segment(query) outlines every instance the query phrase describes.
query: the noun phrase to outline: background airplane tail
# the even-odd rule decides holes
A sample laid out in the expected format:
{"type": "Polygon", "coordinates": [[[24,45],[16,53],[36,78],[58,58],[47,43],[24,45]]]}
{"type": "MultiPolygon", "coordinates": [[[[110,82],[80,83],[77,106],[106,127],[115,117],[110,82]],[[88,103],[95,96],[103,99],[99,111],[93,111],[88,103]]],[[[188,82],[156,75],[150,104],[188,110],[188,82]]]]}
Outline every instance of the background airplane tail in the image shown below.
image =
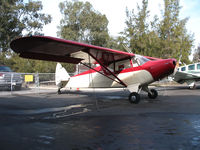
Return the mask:
{"type": "Polygon", "coordinates": [[[56,84],[58,87],[60,89],[64,87],[65,87],[68,82],[70,78],[69,74],[68,73],[65,69],[60,63],[57,63],[55,75],[55,78],[56,84]]]}

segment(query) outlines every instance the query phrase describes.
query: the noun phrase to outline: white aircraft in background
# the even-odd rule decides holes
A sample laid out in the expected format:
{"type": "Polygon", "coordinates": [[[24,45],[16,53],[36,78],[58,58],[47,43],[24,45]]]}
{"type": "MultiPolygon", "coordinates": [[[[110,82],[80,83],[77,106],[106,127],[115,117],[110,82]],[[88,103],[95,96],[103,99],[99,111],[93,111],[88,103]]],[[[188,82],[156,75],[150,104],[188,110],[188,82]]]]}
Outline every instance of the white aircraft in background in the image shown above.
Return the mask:
{"type": "Polygon", "coordinates": [[[124,87],[130,91],[129,100],[132,103],[138,103],[140,100],[140,91],[142,90],[148,93],[149,98],[154,99],[159,95],[155,89],[149,89],[148,85],[155,81],[157,81],[173,73],[176,65],[176,59],[162,59],[154,58],[116,50],[77,42],[73,41],[43,36],[32,36],[28,37],[23,37],[12,41],[10,45],[14,52],[19,53],[19,57],[34,59],[69,63],[78,64],[82,64],[90,69],[77,75],[70,77],[64,68],[59,64],[57,65],[56,72],[56,83],[59,87],[58,92],[61,90],[59,89],[66,86],[69,87],[99,87],[97,88],[124,87]]]}
{"type": "Polygon", "coordinates": [[[198,63],[196,63],[183,66],[179,67],[178,68],[177,72],[174,74],[173,79],[175,81],[181,84],[186,83],[188,84],[191,89],[197,88],[196,87],[196,82],[200,81],[200,62],[198,63]]]}

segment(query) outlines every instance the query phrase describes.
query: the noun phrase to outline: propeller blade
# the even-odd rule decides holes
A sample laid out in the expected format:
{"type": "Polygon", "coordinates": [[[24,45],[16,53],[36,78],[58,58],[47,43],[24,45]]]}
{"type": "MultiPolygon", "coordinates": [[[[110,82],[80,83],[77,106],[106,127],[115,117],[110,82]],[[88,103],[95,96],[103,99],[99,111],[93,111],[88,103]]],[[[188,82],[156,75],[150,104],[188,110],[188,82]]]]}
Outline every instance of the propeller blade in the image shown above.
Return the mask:
{"type": "Polygon", "coordinates": [[[175,70],[174,68],[173,77],[175,75],[178,70],[180,64],[181,64],[180,60],[181,60],[182,55],[180,55],[179,59],[176,63],[175,70]]]}

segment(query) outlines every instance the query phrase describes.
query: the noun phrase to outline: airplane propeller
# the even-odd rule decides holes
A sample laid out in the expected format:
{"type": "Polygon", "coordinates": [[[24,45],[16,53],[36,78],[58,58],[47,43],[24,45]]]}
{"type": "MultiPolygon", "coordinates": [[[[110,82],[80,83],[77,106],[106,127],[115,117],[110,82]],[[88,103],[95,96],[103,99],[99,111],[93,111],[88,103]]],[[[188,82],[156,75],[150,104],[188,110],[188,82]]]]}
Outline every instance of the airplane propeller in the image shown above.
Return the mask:
{"type": "Polygon", "coordinates": [[[181,63],[181,61],[180,61],[182,57],[182,54],[181,56],[180,54],[179,59],[176,63],[175,69],[174,70],[173,75],[174,77],[177,72],[179,67],[179,66],[181,63]]]}

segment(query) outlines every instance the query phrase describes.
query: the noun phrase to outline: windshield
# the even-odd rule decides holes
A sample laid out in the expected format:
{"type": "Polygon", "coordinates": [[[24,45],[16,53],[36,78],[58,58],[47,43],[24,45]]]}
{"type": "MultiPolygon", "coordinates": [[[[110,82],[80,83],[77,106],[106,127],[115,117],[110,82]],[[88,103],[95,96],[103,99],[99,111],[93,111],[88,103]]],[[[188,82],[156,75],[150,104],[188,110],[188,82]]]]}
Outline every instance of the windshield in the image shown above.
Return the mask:
{"type": "Polygon", "coordinates": [[[143,56],[139,55],[135,55],[135,58],[134,58],[138,65],[142,65],[147,62],[150,61],[150,60],[143,56]]]}
{"type": "Polygon", "coordinates": [[[12,72],[12,71],[9,67],[5,66],[0,66],[0,72],[12,72]]]}

